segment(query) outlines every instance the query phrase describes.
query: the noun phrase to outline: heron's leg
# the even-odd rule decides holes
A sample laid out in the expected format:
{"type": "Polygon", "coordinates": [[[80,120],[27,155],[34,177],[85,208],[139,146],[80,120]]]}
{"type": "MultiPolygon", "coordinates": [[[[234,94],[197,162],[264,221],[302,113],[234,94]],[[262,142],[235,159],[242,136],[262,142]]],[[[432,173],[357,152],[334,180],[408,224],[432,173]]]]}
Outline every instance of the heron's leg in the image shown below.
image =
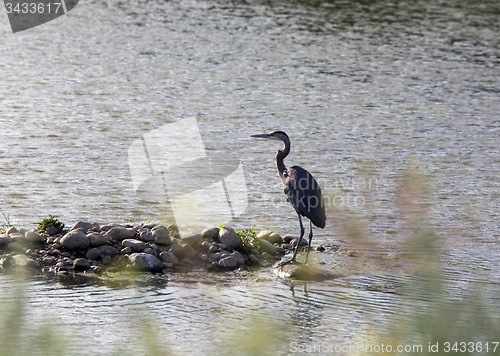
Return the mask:
{"type": "Polygon", "coordinates": [[[297,253],[300,247],[301,243],[304,233],[304,228],[302,222],[301,217],[299,213],[297,213],[299,218],[300,228],[300,237],[298,241],[297,245],[295,249],[294,254],[291,260],[291,262],[295,262],[297,253]]]}
{"type": "Polygon", "coordinates": [[[313,235],[312,227],[312,223],[310,220],[310,225],[309,240],[307,252],[306,259],[304,263],[305,264],[307,264],[309,253],[311,247],[311,243],[313,235]]]}

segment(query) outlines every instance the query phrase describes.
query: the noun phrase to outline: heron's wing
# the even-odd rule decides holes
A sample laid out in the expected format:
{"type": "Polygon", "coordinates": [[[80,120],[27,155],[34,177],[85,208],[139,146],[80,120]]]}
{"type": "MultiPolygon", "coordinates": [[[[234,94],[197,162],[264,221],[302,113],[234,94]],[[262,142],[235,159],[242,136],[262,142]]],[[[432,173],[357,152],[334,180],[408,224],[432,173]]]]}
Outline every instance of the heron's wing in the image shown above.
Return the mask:
{"type": "Polygon", "coordinates": [[[287,170],[283,180],[284,186],[284,191],[288,201],[292,204],[297,213],[310,219],[315,226],[322,228],[325,226],[326,216],[324,203],[321,191],[319,185],[311,174],[303,168],[295,166],[287,170]]]}

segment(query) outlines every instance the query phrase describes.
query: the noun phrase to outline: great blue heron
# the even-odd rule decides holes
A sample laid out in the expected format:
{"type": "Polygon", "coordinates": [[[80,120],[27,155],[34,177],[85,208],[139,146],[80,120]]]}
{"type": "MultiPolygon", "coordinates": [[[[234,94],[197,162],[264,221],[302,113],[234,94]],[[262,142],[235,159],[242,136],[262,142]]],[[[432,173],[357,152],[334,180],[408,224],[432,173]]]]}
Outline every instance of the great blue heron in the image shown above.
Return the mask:
{"type": "Polygon", "coordinates": [[[264,134],[252,135],[252,137],[280,140],[284,142],[284,149],[278,150],[276,156],[276,165],[284,186],[284,192],[287,198],[297,213],[300,225],[300,236],[292,258],[290,262],[295,262],[298,249],[300,248],[304,232],[301,216],[307,217],[310,221],[310,227],[308,247],[305,263],[307,263],[311,242],[313,235],[312,228],[312,224],[320,228],[324,228],[326,219],[324,202],[319,185],[310,173],[297,165],[287,169],[283,161],[290,151],[290,140],[287,134],[282,131],[275,131],[269,134],[264,134]]]}

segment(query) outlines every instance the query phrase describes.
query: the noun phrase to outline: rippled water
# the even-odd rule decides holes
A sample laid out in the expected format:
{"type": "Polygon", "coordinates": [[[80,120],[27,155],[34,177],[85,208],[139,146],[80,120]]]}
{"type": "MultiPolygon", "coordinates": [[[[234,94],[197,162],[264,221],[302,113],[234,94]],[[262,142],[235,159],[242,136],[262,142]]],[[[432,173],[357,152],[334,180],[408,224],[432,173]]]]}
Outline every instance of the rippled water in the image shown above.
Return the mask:
{"type": "MultiPolygon", "coordinates": [[[[455,294],[462,295],[476,284],[491,292],[490,307],[496,306],[499,279],[496,269],[499,257],[500,137],[500,30],[498,1],[455,1],[444,3],[436,1],[293,1],[256,2],[222,1],[97,1],[81,3],[65,16],[32,30],[11,34],[5,10],[0,12],[0,209],[22,225],[30,225],[52,213],[68,224],[81,220],[105,222],[173,219],[168,205],[147,203],[134,195],[128,165],[127,148],[145,133],[181,118],[196,116],[206,149],[222,153],[233,152],[243,161],[249,196],[248,210],[231,224],[239,228],[258,224],[257,229],[273,229],[283,234],[297,232],[297,218],[284,199],[273,161],[277,143],[249,140],[248,135],[282,128],[292,138],[292,151],[285,163],[301,165],[313,173],[331,200],[326,230],[316,231],[315,244],[339,242],[345,246],[363,250],[363,246],[340,226],[352,215],[361,222],[369,246],[383,254],[400,252],[406,226],[399,203],[405,168],[417,166],[424,174],[429,212],[427,222],[437,230],[446,267],[445,276],[455,294]]],[[[411,279],[400,270],[375,261],[370,268],[353,258],[338,263],[330,254],[316,254],[329,267],[347,275],[333,282],[294,286],[277,280],[268,268],[258,279],[243,277],[221,283],[195,278],[196,283],[170,282],[165,285],[119,288],[84,283],[71,286],[37,278],[28,283],[30,310],[36,315],[46,310],[59,316],[61,322],[96,342],[93,350],[114,351],[114,343],[125,345],[133,333],[128,325],[129,307],[143,305],[155,317],[165,337],[180,341],[175,352],[186,353],[199,341],[195,354],[215,352],[224,336],[225,323],[243,319],[248,310],[263,309],[270,321],[285,320],[296,326],[291,332],[303,342],[345,341],[365,332],[368,325],[388,323],[397,305],[412,305],[411,299],[373,289],[372,285],[394,287],[411,279]]],[[[0,276],[4,284],[9,285],[10,277],[0,276]]]]}

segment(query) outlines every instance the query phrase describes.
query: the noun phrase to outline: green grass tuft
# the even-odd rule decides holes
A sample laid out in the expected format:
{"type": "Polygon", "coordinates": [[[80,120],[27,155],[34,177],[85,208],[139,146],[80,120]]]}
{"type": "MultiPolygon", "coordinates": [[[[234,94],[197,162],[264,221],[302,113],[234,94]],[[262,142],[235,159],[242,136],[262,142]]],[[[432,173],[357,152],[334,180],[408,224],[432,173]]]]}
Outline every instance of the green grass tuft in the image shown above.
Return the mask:
{"type": "Polygon", "coordinates": [[[52,226],[58,229],[58,233],[62,233],[64,229],[65,225],[65,224],[58,220],[56,217],[49,214],[49,218],[47,218],[38,223],[37,231],[41,232],[45,232],[48,227],[52,226]]]}

